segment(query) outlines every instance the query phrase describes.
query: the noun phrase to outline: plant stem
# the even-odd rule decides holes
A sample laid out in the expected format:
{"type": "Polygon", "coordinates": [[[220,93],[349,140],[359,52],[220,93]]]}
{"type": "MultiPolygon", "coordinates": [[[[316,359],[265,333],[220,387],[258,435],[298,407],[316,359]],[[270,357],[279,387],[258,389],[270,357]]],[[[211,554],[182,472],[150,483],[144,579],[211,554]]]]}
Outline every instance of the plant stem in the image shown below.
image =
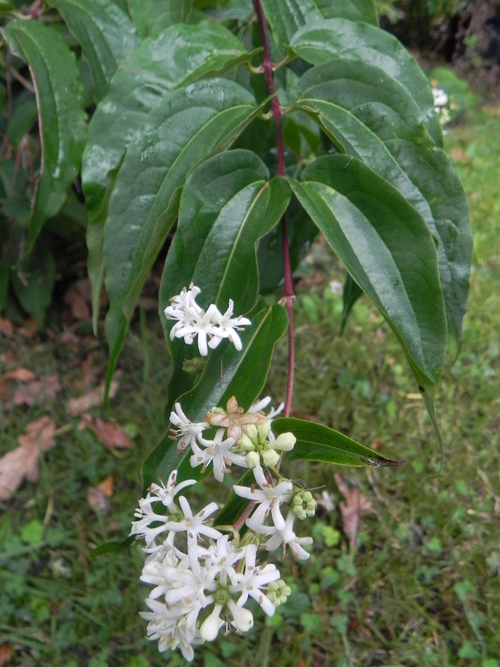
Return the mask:
{"type": "MultiPolygon", "coordinates": [[[[266,22],[261,2],[260,0],[252,0],[257,17],[259,32],[263,48],[262,70],[264,74],[269,92],[273,97],[271,103],[271,112],[274,118],[278,159],[278,176],[286,177],[281,121],[282,112],[275,91],[269,39],[266,22]]],[[[284,280],[284,303],[289,317],[288,340],[288,374],[284,415],[288,416],[291,409],[294,375],[294,350],[293,301],[295,297],[293,287],[287,227],[286,217],[284,213],[281,220],[284,280]]]]}

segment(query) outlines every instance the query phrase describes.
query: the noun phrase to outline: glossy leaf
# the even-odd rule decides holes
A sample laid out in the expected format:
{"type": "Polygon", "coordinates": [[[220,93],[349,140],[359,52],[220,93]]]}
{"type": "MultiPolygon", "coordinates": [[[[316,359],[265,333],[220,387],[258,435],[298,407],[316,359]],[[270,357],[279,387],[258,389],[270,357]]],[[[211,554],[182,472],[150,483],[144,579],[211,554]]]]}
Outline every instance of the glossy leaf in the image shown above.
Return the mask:
{"type": "Polygon", "coordinates": [[[4,37],[16,54],[28,63],[35,89],[41,135],[42,156],[41,161],[41,173],[37,186],[29,227],[29,234],[26,253],[31,251],[45,220],[58,212],[65,200],[68,188],[78,174],[86,131],[84,123],[85,114],[81,105],[82,95],[75,58],[56,30],[35,21],[15,20],[2,30],[4,37]]]}
{"type": "Polygon", "coordinates": [[[446,342],[446,321],[438,268],[436,248],[431,235],[422,217],[401,195],[398,191],[356,158],[338,154],[317,159],[303,172],[301,185],[290,180],[294,193],[323,233],[327,241],[357,283],[371,298],[384,315],[402,344],[419,385],[432,389],[439,379],[443,364],[446,342]]]}
{"type": "Polygon", "coordinates": [[[224,79],[213,79],[192,84],[183,89],[169,93],[149,115],[140,133],[131,143],[117,178],[109,206],[109,214],[105,228],[105,244],[106,288],[111,305],[106,320],[106,330],[110,351],[107,381],[109,386],[114,368],[137,297],[177,215],[180,193],[189,172],[198,164],[209,156],[226,149],[257,111],[253,97],[239,85],[224,79]]]}
{"type": "Polygon", "coordinates": [[[362,21],[377,26],[378,22],[374,0],[261,0],[267,18],[277,42],[282,45],[288,45],[296,32],[305,25],[330,18],[342,18],[354,21],[362,21]]]}
{"type": "MultiPolygon", "coordinates": [[[[202,421],[207,411],[217,405],[225,406],[229,397],[236,396],[239,404],[247,410],[263,389],[272,357],[274,346],[286,330],[288,320],[285,309],[280,305],[270,306],[262,299],[248,315],[253,325],[240,334],[244,347],[240,353],[229,343],[219,345],[210,355],[201,378],[193,389],[178,399],[187,417],[193,421],[202,421]]],[[[192,469],[189,462],[190,452],[189,448],[179,454],[175,443],[170,440],[168,430],[160,442],[147,458],[142,469],[144,495],[152,482],[156,482],[159,478],[166,479],[172,470],[178,469],[178,481],[189,478],[200,479],[201,475],[200,467],[192,469]]]]}
{"type": "Polygon", "coordinates": [[[363,291],[353,279],[351,275],[348,274],[345,281],[343,291],[343,309],[341,317],[341,328],[340,333],[343,334],[349,314],[357,300],[363,295],[363,291]]]}
{"type": "Polygon", "coordinates": [[[340,151],[360,158],[400,192],[421,214],[434,238],[438,239],[439,269],[445,301],[449,333],[455,341],[459,341],[462,320],[466,307],[469,283],[469,269],[472,253],[472,239],[465,196],[458,176],[442,151],[436,147],[421,120],[421,111],[414,100],[402,85],[379,68],[360,61],[338,58],[334,61],[316,66],[302,77],[295,90],[299,106],[313,114],[340,151]]]}
{"type": "Polygon", "coordinates": [[[100,545],[91,551],[89,553],[90,558],[95,558],[107,554],[116,554],[123,553],[129,550],[132,545],[136,542],[136,535],[131,535],[121,542],[115,541],[108,542],[100,545]]]}
{"type": "Polygon", "coordinates": [[[335,430],[323,425],[302,419],[278,417],[273,422],[272,426],[273,432],[277,435],[287,432],[292,432],[295,436],[297,441],[293,449],[286,453],[286,462],[291,462],[297,460],[308,460],[355,467],[370,466],[379,468],[401,466],[406,462],[394,461],[367,447],[353,440],[347,436],[335,430]]]}
{"type": "Polygon", "coordinates": [[[106,98],[98,107],[89,126],[89,136],[82,167],[82,182],[90,217],[87,240],[89,255],[88,268],[92,286],[94,325],[96,331],[100,299],[104,278],[103,230],[108,211],[108,204],[118,171],[128,146],[153,107],[157,105],[169,91],[209,75],[221,74],[252,56],[232,34],[221,26],[210,22],[204,22],[195,26],[177,25],[164,31],[154,39],[145,40],[130,56],[124,66],[119,67],[112,81],[106,98]]]}
{"type": "Polygon", "coordinates": [[[160,290],[160,313],[174,364],[174,370],[170,385],[170,403],[183,390],[192,384],[194,377],[187,377],[182,368],[185,360],[198,356],[197,345],[188,346],[181,340],[170,341],[169,332],[173,323],[166,321],[163,312],[170,298],[192,282],[203,290],[196,302],[206,308],[214,302],[223,313],[228,308],[229,298],[234,301],[235,314],[243,315],[253,307],[257,299],[259,284],[256,257],[256,242],[278,223],[289,201],[290,193],[288,185],[284,179],[276,178],[270,181],[267,166],[253,153],[242,150],[233,150],[214,157],[197,168],[187,180],[181,199],[177,229],[166,260],[160,290]]]}
{"type": "Polygon", "coordinates": [[[134,28],[128,15],[112,1],[94,0],[48,0],[48,4],[58,10],[68,27],[82,47],[83,56],[90,66],[96,103],[106,95],[111,79],[117,68],[136,47],[139,42],[134,28]]]}
{"type": "Polygon", "coordinates": [[[164,29],[172,25],[186,21],[191,13],[193,4],[192,0],[162,0],[162,3],[157,0],[129,0],[129,4],[130,10],[134,24],[140,37],[144,38],[156,35],[164,29]]]}
{"type": "Polygon", "coordinates": [[[442,134],[439,119],[434,109],[433,94],[427,78],[414,59],[396,38],[378,27],[364,23],[340,19],[324,20],[317,24],[307,25],[296,33],[291,41],[292,51],[313,65],[321,65],[336,58],[360,60],[381,70],[385,76],[395,80],[404,87],[405,91],[415,102],[420,112],[418,121],[424,123],[432,139],[438,146],[442,146],[442,134]]]}

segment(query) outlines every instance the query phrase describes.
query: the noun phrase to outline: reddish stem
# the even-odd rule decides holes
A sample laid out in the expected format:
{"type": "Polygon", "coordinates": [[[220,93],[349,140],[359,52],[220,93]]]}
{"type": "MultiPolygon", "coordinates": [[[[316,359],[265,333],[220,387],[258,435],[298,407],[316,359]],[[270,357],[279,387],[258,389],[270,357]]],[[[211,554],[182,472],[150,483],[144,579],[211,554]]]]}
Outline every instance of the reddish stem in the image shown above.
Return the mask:
{"type": "MultiPolygon", "coordinates": [[[[278,175],[285,177],[286,175],[282,134],[281,119],[282,112],[275,91],[270,45],[265,17],[260,0],[252,0],[257,17],[259,32],[263,48],[263,56],[262,67],[269,92],[273,97],[271,103],[271,111],[275,121],[275,126],[278,161],[278,175]]],[[[292,305],[294,297],[286,218],[284,214],[281,221],[284,279],[284,300],[289,319],[288,340],[289,349],[288,360],[288,374],[284,415],[288,416],[291,409],[294,375],[294,343],[293,310],[292,305]]]]}

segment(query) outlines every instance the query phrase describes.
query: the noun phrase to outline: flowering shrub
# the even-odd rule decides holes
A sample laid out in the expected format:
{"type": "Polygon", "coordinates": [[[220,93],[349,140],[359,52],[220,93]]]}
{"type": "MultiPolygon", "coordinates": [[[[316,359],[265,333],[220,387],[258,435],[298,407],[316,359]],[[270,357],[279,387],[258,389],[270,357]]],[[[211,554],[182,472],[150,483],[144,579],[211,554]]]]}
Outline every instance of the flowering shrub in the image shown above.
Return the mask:
{"type": "MultiPolygon", "coordinates": [[[[379,29],[373,0],[346,0],[341,3],[309,0],[193,1],[121,0],[48,0],[21,17],[7,6],[2,37],[20,69],[28,64],[39,117],[40,167],[23,246],[27,255],[39,246],[45,221],[58,214],[78,173],[87,212],[88,263],[96,332],[103,287],[109,298],[105,329],[110,351],[107,381],[109,387],[135,306],[152,266],[163,251],[165,260],[159,291],[159,312],[174,367],[166,396],[171,426],[142,465],[143,491],[130,538],[144,538],[147,557],[141,579],[154,587],[147,600],[148,635],[163,649],[178,647],[190,661],[194,644],[215,639],[222,625],[245,632],[254,621],[245,603],[253,597],[268,615],[289,593],[275,565],[261,563],[261,552],[286,551],[305,559],[310,538],[296,535],[296,525],[314,513],[315,501],[308,488],[298,488],[279,471],[299,459],[339,465],[380,467],[399,464],[326,426],[291,417],[294,366],[293,271],[319,232],[346,269],[343,325],[360,294],[369,296],[400,342],[439,439],[434,400],[448,344],[457,351],[467,299],[472,243],[465,196],[458,178],[442,150],[442,130],[429,83],[420,68],[396,39],[379,29]],[[287,332],[289,348],[283,415],[262,413],[261,395],[276,342],[287,332]],[[214,501],[195,514],[184,492],[211,472],[222,483],[229,470],[244,472],[220,510],[214,501]],[[64,22],[86,67],[80,68],[53,21],[64,22]],[[78,72],[90,69],[93,89],[84,97],[78,72]]],[[[0,296],[5,293],[5,271],[1,270],[0,296]]],[[[50,253],[40,251],[40,259],[50,264],[50,253]]]]}

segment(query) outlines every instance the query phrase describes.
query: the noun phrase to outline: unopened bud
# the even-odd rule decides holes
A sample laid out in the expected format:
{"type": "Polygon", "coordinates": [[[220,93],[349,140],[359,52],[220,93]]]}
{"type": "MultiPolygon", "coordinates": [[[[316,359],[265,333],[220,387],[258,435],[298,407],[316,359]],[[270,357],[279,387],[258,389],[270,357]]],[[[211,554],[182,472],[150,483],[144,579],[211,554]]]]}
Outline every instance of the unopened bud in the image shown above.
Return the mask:
{"type": "Polygon", "coordinates": [[[251,452],[255,450],[255,446],[251,439],[246,435],[244,433],[240,439],[239,439],[237,444],[240,450],[247,452],[251,452]]]}
{"type": "Polygon", "coordinates": [[[273,449],[267,449],[262,454],[262,460],[264,464],[268,467],[274,467],[278,462],[281,456],[273,449]]]}
{"type": "Polygon", "coordinates": [[[258,435],[261,442],[265,442],[269,433],[271,429],[271,425],[270,425],[269,421],[265,421],[257,426],[258,435]]]}
{"type": "Polygon", "coordinates": [[[248,468],[252,469],[260,465],[260,458],[259,454],[255,451],[251,451],[246,455],[245,460],[248,467],[248,468]]]}
{"type": "Polygon", "coordinates": [[[284,451],[288,451],[292,450],[296,442],[296,437],[291,432],[287,432],[280,435],[278,437],[272,444],[272,448],[284,451]]]}

